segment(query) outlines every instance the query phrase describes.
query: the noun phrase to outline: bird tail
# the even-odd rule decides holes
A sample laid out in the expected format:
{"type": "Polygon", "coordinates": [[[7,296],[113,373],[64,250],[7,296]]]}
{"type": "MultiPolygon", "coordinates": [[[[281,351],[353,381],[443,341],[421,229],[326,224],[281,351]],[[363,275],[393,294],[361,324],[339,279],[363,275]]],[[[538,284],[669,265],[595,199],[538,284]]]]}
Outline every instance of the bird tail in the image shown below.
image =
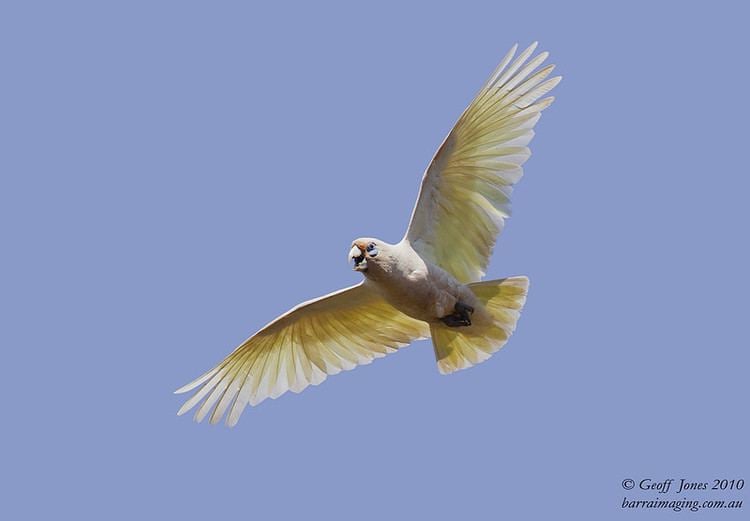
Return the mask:
{"type": "Polygon", "coordinates": [[[467,285],[482,304],[491,319],[475,321],[471,326],[459,327],[451,327],[441,324],[431,324],[432,340],[439,370],[443,375],[473,366],[486,360],[506,343],[513,332],[526,298],[529,282],[525,275],[496,280],[473,283],[467,285]]]}

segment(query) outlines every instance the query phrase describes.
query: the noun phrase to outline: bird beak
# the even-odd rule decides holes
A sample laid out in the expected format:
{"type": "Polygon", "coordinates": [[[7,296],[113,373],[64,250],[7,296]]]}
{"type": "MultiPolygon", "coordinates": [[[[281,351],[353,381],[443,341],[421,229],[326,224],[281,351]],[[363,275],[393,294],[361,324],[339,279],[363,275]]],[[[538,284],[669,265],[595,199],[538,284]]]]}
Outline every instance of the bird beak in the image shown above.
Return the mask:
{"type": "Polygon", "coordinates": [[[348,256],[348,259],[354,262],[353,270],[357,271],[366,271],[367,267],[367,261],[365,257],[365,250],[354,244],[351,249],[348,256]]]}

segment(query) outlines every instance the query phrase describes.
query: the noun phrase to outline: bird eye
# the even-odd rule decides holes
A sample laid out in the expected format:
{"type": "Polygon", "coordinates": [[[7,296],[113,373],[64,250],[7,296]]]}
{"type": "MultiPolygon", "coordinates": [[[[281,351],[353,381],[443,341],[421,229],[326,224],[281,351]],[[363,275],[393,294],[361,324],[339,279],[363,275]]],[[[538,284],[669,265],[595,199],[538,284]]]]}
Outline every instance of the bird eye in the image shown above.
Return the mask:
{"type": "Polygon", "coordinates": [[[376,256],[378,253],[378,251],[374,242],[372,242],[367,245],[366,249],[367,251],[370,255],[372,257],[376,256]]]}

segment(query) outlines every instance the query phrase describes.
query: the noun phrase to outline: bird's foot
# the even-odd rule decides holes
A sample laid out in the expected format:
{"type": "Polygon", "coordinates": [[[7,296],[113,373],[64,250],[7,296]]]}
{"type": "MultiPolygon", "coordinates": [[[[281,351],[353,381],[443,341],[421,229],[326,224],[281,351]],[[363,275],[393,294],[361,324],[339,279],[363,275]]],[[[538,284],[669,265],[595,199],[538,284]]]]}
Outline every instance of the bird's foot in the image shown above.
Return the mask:
{"type": "Polygon", "coordinates": [[[474,313],[474,308],[460,302],[457,302],[454,307],[454,312],[451,314],[440,318],[443,323],[449,327],[456,327],[471,326],[471,320],[470,316],[474,313]]]}

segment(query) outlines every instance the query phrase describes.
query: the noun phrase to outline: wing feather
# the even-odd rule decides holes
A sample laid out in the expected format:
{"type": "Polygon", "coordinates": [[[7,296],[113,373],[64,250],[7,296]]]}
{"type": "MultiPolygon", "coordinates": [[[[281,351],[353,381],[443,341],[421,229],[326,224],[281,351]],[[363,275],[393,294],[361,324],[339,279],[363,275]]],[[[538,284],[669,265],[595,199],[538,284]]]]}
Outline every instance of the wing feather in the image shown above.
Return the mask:
{"type": "Polygon", "coordinates": [[[225,415],[227,425],[234,426],[248,404],[255,405],[268,398],[275,398],[290,390],[299,392],[308,386],[320,383],[329,375],[367,363],[429,334],[428,326],[399,312],[363,283],[299,305],[267,325],[237,348],[221,363],[192,382],[178,389],[178,393],[197,389],[179,411],[180,415],[200,404],[195,415],[196,422],[209,417],[210,423],[218,423],[225,415]]]}
{"type": "Polygon", "coordinates": [[[522,66],[535,50],[539,43],[535,41],[519,55],[505,72],[494,82],[489,86],[488,90],[492,87],[502,88],[518,69],[522,66]]]}
{"type": "Polygon", "coordinates": [[[552,97],[540,99],[559,83],[560,76],[548,79],[555,65],[542,66],[548,56],[547,51],[531,57],[537,46],[536,41],[516,57],[517,45],[506,55],[446,138],[426,170],[405,239],[420,255],[447,270],[463,283],[479,280],[483,277],[498,235],[502,231],[505,219],[510,216],[512,187],[523,175],[522,166],[531,155],[527,146],[534,137],[533,129],[540,116],[541,111],[552,103],[552,97]]]}

